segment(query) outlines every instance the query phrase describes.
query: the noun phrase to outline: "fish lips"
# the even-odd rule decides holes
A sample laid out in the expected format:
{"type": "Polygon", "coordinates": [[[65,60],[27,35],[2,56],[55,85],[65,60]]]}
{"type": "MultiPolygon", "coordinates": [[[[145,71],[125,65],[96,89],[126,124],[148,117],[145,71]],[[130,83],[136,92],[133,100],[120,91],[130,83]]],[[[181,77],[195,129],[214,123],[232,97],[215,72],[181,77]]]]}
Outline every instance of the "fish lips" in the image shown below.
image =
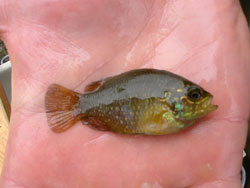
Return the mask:
{"type": "Polygon", "coordinates": [[[216,105],[212,104],[212,102],[213,96],[211,95],[207,97],[209,98],[202,104],[202,108],[208,113],[216,110],[217,108],[218,110],[218,105],[216,105]]]}

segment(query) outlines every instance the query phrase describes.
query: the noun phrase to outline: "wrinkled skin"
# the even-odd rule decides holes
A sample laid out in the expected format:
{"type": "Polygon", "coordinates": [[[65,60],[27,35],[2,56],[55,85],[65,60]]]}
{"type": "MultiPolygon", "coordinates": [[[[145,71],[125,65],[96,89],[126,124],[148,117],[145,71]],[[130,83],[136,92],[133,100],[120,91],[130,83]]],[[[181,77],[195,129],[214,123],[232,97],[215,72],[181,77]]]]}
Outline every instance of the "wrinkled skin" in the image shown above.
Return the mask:
{"type": "Polygon", "coordinates": [[[247,131],[247,120],[249,112],[249,85],[250,73],[249,64],[250,58],[249,31],[238,0],[202,1],[198,0],[160,1],[108,0],[104,1],[70,0],[0,0],[0,24],[1,36],[8,48],[13,68],[13,77],[12,111],[9,138],[4,168],[0,183],[0,187],[9,188],[60,188],[64,187],[105,188],[139,188],[143,187],[168,188],[237,188],[241,186],[240,175],[242,157],[247,131]],[[186,131],[171,136],[126,136],[93,130],[79,123],[64,134],[55,134],[49,130],[44,107],[44,94],[50,83],[57,83],[82,93],[86,83],[108,76],[114,75],[128,70],[143,67],[165,69],[181,75],[199,84],[214,95],[214,103],[219,104],[219,109],[208,116],[186,131]]]}

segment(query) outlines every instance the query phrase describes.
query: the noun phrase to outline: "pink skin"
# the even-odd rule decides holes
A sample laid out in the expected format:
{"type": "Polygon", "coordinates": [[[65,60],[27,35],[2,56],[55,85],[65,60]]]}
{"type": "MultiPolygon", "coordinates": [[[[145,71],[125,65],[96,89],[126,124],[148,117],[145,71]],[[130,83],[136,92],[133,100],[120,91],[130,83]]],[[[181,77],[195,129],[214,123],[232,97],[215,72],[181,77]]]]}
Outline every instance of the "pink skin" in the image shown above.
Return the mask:
{"type": "Polygon", "coordinates": [[[188,187],[193,188],[239,188],[241,183],[240,178],[242,155],[247,133],[247,120],[249,112],[250,47],[249,32],[243,13],[237,0],[204,1],[196,0],[163,1],[121,0],[89,0],[0,0],[0,24],[1,36],[8,48],[13,67],[13,81],[12,108],[10,134],[0,187],[39,188],[49,187],[58,188],[65,187],[78,188],[141,188],[145,187],[180,188],[188,187]],[[126,136],[93,130],[79,123],[63,134],[55,134],[48,127],[44,106],[44,94],[50,84],[57,83],[79,92],[83,91],[85,85],[91,81],[141,67],[164,69],[181,75],[201,85],[214,95],[213,103],[218,104],[220,109],[212,113],[192,127],[178,134],[165,136],[126,136]]]}

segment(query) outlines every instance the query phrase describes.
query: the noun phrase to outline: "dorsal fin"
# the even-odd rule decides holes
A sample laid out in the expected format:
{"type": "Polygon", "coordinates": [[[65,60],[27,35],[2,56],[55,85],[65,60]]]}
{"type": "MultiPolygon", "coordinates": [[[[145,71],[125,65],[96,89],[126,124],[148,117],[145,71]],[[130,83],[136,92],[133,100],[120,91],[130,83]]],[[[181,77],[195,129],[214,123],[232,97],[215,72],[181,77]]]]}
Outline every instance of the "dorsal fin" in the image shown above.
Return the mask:
{"type": "Polygon", "coordinates": [[[84,89],[85,90],[83,91],[88,93],[89,92],[93,92],[98,90],[102,88],[103,88],[103,83],[104,85],[105,80],[100,80],[92,82],[91,83],[87,85],[84,89]]]}

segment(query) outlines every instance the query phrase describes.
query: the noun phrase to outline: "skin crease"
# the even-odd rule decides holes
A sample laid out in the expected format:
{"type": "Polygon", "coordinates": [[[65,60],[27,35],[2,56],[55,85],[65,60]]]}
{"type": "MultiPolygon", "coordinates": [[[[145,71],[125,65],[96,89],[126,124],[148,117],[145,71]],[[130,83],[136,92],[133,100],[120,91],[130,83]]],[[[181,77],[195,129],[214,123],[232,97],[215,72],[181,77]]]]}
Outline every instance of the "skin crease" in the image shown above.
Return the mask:
{"type": "Polygon", "coordinates": [[[12,80],[12,110],[10,126],[10,133],[4,167],[0,182],[0,187],[39,188],[47,187],[52,188],[74,187],[95,188],[103,187],[114,188],[132,188],[151,187],[174,188],[241,188],[240,174],[243,150],[246,138],[249,110],[250,48],[249,31],[238,0],[203,1],[195,0],[138,1],[108,0],[103,1],[71,0],[0,0],[0,21],[1,37],[7,45],[13,69],[12,80]],[[49,85],[53,82],[82,93],[86,83],[133,69],[145,67],[168,70],[183,76],[199,84],[214,95],[213,103],[218,104],[219,108],[188,130],[174,135],[153,137],[154,136],[126,136],[93,130],[79,123],[63,134],[55,134],[48,128],[44,106],[44,95],[49,85]]]}

